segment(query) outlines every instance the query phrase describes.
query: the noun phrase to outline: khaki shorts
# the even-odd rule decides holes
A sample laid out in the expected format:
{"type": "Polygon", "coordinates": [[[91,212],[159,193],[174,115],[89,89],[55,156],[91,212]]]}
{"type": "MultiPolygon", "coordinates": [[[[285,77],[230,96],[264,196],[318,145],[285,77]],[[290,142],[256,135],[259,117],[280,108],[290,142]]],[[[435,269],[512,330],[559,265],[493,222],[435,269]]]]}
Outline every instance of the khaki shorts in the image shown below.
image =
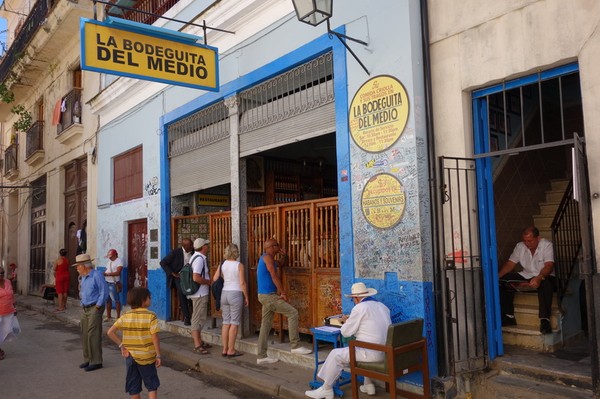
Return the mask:
{"type": "Polygon", "coordinates": [[[207,319],[208,311],[208,307],[209,295],[199,297],[192,297],[193,311],[191,321],[191,330],[198,331],[202,330],[203,326],[207,319]]]}

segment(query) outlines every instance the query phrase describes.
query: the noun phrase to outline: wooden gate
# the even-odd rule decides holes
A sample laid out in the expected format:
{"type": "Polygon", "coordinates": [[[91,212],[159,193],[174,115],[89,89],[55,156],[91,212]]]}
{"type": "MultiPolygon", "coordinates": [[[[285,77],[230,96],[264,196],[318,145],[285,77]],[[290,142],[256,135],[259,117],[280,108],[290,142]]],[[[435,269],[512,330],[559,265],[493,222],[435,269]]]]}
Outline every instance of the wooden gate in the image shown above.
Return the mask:
{"type": "MultiPolygon", "coordinates": [[[[248,209],[249,275],[250,318],[252,331],[258,329],[261,323],[261,307],[257,299],[256,269],[262,252],[262,243],[269,238],[276,238],[289,255],[288,265],[280,271],[282,280],[290,302],[299,312],[299,330],[304,333],[310,333],[310,328],[321,324],[324,317],[335,314],[341,313],[341,296],[339,263],[338,208],[337,197],[317,200],[297,202],[292,204],[277,205],[248,209]]],[[[276,318],[274,324],[277,329],[286,329],[285,322],[276,318]]]]}
{"type": "MultiPolygon", "coordinates": [[[[270,238],[276,238],[289,255],[288,266],[281,270],[282,281],[291,304],[298,309],[300,315],[299,326],[301,332],[310,333],[310,327],[322,324],[324,317],[341,313],[341,301],[338,224],[338,205],[337,198],[328,198],[281,205],[266,206],[248,209],[248,285],[251,331],[255,331],[260,327],[262,314],[257,297],[256,271],[259,259],[262,254],[264,241],[270,238]]],[[[173,218],[173,248],[181,246],[181,239],[188,237],[192,239],[200,237],[209,239],[211,243],[208,258],[212,276],[223,259],[223,250],[231,241],[231,216],[229,211],[209,214],[177,217],[173,218]]],[[[171,320],[180,320],[177,296],[173,290],[171,297],[171,320]]],[[[274,323],[276,329],[280,330],[287,329],[285,321],[276,317],[274,323]]],[[[220,317],[220,312],[216,312],[211,303],[212,317],[220,317]]]]}

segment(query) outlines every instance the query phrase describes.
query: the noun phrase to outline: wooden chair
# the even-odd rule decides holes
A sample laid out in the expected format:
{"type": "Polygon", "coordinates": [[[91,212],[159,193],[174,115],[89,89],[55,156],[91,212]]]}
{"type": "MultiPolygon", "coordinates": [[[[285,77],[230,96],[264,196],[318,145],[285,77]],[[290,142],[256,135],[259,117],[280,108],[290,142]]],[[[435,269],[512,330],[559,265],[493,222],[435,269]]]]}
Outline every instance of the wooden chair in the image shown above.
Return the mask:
{"type": "Polygon", "coordinates": [[[395,399],[398,394],[411,399],[430,398],[430,385],[426,339],[422,337],[423,327],[423,318],[390,325],[387,332],[386,344],[383,345],[354,340],[349,342],[350,354],[350,368],[352,384],[352,398],[359,398],[359,392],[358,375],[385,381],[386,385],[386,391],[390,392],[390,397],[395,399]],[[423,377],[423,393],[421,394],[397,388],[395,379],[416,371],[422,371],[423,377]],[[385,359],[380,362],[357,362],[355,352],[358,347],[385,352],[385,359]]]}

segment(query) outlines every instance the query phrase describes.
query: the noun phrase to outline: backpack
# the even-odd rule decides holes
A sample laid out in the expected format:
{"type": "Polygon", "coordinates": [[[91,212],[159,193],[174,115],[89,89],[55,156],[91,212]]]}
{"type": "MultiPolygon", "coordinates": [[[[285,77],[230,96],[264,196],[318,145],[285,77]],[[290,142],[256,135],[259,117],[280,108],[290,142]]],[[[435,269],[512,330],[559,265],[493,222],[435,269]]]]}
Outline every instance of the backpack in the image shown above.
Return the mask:
{"type": "Polygon", "coordinates": [[[201,285],[193,280],[193,271],[192,264],[195,259],[201,255],[196,255],[191,258],[189,262],[185,264],[179,273],[180,277],[180,288],[183,294],[187,296],[196,293],[200,286],[201,285]]]}

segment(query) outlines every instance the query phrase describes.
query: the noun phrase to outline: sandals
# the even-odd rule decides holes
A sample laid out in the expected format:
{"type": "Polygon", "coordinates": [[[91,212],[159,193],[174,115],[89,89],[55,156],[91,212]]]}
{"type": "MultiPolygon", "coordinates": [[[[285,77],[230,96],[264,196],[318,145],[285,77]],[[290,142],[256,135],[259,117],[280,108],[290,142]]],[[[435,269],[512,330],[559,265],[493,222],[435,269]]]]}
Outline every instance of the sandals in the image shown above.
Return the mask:
{"type": "Polygon", "coordinates": [[[238,352],[237,351],[232,354],[227,354],[227,358],[231,358],[238,357],[244,355],[244,353],[238,352]]]}
{"type": "Polygon", "coordinates": [[[209,351],[201,346],[197,347],[196,346],[193,350],[193,352],[198,353],[204,355],[208,355],[209,353],[209,351]]]}
{"type": "Polygon", "coordinates": [[[204,349],[208,349],[212,348],[212,345],[208,343],[204,342],[201,345],[202,348],[204,349]]]}
{"type": "Polygon", "coordinates": [[[3,360],[5,356],[5,352],[1,349],[0,350],[0,360],[3,360]]]}

